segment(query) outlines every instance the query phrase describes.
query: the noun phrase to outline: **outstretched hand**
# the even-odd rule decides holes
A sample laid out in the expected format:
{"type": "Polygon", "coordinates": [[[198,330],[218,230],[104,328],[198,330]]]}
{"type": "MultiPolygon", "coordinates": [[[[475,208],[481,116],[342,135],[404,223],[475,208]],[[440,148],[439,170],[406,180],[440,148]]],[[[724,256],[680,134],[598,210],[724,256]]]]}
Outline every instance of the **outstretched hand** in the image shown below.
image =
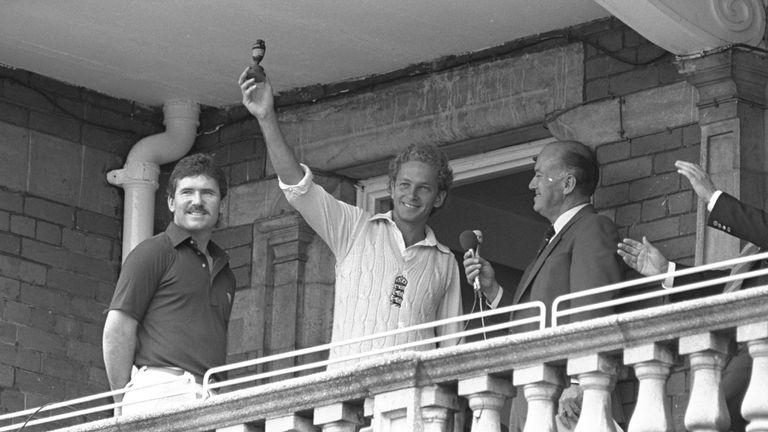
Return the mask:
{"type": "Polygon", "coordinates": [[[256,83],[254,79],[246,79],[247,67],[240,75],[238,80],[243,98],[242,102],[249,112],[258,119],[263,119],[269,115],[274,113],[274,98],[272,88],[268,78],[263,82],[256,83]]]}
{"type": "Polygon", "coordinates": [[[665,273],[668,267],[669,261],[644,235],[641,242],[628,238],[623,239],[618,245],[617,253],[621,256],[625,263],[644,276],[650,276],[665,273]]]}
{"type": "Polygon", "coordinates": [[[696,194],[708,204],[716,189],[709,174],[698,165],[693,163],[677,160],[675,164],[678,173],[685,176],[690,182],[696,194]]]}

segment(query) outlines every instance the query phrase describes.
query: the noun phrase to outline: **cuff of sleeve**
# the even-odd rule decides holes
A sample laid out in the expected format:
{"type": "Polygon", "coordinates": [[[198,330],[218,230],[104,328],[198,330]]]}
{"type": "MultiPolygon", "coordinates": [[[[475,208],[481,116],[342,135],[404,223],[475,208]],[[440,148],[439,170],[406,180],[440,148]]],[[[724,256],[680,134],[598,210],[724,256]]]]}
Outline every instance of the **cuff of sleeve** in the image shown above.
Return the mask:
{"type": "Polygon", "coordinates": [[[662,282],[662,287],[665,289],[669,289],[673,288],[674,284],[674,278],[671,274],[675,271],[676,265],[674,262],[670,261],[669,260],[667,274],[668,276],[662,282]]]}
{"type": "Polygon", "coordinates": [[[722,193],[722,190],[718,190],[713,193],[713,194],[707,205],[707,211],[710,212],[712,211],[714,207],[717,200],[722,193]]]}
{"type": "Polygon", "coordinates": [[[490,299],[486,298],[486,303],[489,308],[494,309],[498,308],[498,306],[501,300],[503,293],[503,289],[504,288],[499,285],[499,290],[498,288],[497,294],[494,299],[490,299]]]}
{"type": "Polygon", "coordinates": [[[282,182],[278,176],[278,182],[280,189],[284,191],[288,195],[292,195],[297,196],[304,195],[309,189],[312,183],[313,179],[313,175],[309,167],[303,163],[299,164],[304,172],[304,177],[295,185],[289,185],[282,182]]]}

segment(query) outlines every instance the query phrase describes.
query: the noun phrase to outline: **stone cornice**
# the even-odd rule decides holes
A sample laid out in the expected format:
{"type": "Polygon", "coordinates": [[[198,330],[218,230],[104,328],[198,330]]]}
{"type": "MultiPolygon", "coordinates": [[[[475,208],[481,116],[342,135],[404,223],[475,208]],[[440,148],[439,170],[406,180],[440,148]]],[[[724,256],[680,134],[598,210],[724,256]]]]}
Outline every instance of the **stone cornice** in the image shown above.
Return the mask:
{"type": "Polygon", "coordinates": [[[677,55],[685,55],[703,52],[727,45],[742,44],[754,46],[760,45],[764,36],[766,19],[764,6],[761,0],[594,0],[600,5],[653,43],[677,55]]]}

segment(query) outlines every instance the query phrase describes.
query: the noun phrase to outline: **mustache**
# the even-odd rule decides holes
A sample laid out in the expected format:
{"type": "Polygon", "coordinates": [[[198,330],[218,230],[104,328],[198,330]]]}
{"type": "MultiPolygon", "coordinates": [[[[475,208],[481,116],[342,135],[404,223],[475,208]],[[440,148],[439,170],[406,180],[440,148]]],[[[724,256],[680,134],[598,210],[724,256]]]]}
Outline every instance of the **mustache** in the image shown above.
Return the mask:
{"type": "Polygon", "coordinates": [[[202,205],[192,205],[186,209],[189,212],[199,212],[207,214],[209,214],[208,210],[202,205]]]}

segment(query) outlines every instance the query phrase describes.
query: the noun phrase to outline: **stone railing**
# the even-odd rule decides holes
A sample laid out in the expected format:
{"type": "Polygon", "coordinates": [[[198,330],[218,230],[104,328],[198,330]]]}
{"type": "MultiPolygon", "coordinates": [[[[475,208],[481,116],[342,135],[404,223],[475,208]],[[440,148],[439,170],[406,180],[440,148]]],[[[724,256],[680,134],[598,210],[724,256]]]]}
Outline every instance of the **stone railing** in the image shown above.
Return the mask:
{"type": "Polygon", "coordinates": [[[564,385],[559,368],[565,368],[567,375],[578,378],[584,393],[582,412],[576,431],[610,431],[610,395],[619,365],[633,366],[639,385],[636,407],[629,424],[629,431],[671,431],[663,386],[674,363],[688,359],[693,379],[684,423],[690,431],[724,430],[727,418],[719,385],[721,372],[731,337],[747,344],[754,359],[752,382],[742,409],[758,431],[768,422],[768,399],[761,394],[768,386],[768,286],[645,309],[518,335],[513,335],[429,351],[395,353],[360,362],[356,367],[295,378],[224,393],[153,416],[112,418],[63,429],[69,431],[195,431],[210,430],[233,431],[352,431],[369,422],[368,431],[449,431],[457,415],[469,406],[473,431],[498,431],[504,400],[518,393],[524,395],[529,403],[527,431],[552,431],[558,390],[564,385]]]}
{"type": "MultiPolygon", "coordinates": [[[[505,399],[524,396],[529,403],[525,431],[554,432],[557,400],[569,377],[578,380],[584,395],[576,432],[613,431],[611,392],[621,371],[632,367],[637,384],[637,396],[628,431],[673,431],[665,385],[672,369],[689,368],[688,404],[683,418],[687,431],[727,431],[729,422],[721,386],[722,371],[733,340],[747,347],[753,363],[751,380],[740,411],[750,423],[748,431],[768,431],[768,400],[763,393],[768,387],[768,285],[674,303],[660,302],[638,310],[557,326],[558,318],[605,307],[679,294],[740,277],[730,276],[664,290],[627,291],[604,304],[561,309],[562,300],[641,286],[656,286],[667,274],[560,297],[552,306],[553,325],[545,329],[543,304],[518,305],[505,309],[533,308],[539,316],[501,324],[510,327],[537,322],[539,330],[426,351],[413,351],[403,345],[390,352],[377,352],[346,367],[300,376],[271,382],[283,372],[273,371],[216,384],[220,393],[153,414],[113,417],[60,429],[67,432],[102,431],[221,431],[225,432],[350,431],[384,432],[421,431],[461,432],[463,424],[471,424],[472,432],[499,431],[502,418],[506,418],[505,399]]],[[[729,266],[751,258],[737,259],[675,272],[676,277],[703,270],[729,266]]],[[[224,368],[250,367],[266,359],[258,359],[224,368]]],[[[767,268],[740,275],[753,277],[768,274],[767,268]]],[[[93,412],[111,410],[114,404],[93,408],[93,412]]],[[[273,355],[275,361],[302,352],[273,355]]],[[[311,367],[301,364],[294,372],[309,372],[311,367]]],[[[105,393],[80,399],[88,400],[105,399],[105,393]]],[[[16,413],[23,418],[44,408],[16,413]]],[[[326,360],[315,365],[315,370],[332,362],[326,360]]],[[[751,259],[768,259],[766,253],[751,259]]],[[[313,347],[302,351],[315,352],[313,347]]]]}

